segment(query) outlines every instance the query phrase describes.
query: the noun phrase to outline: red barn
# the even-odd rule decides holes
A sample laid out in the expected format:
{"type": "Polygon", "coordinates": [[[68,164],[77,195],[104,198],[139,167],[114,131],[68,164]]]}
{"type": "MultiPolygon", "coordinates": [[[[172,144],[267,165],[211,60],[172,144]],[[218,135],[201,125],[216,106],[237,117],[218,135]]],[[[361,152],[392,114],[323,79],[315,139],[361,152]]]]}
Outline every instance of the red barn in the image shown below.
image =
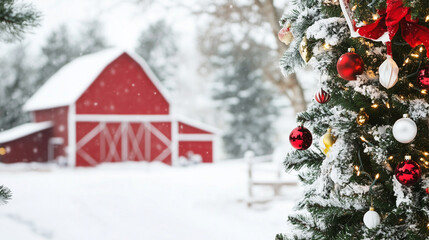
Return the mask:
{"type": "Polygon", "coordinates": [[[0,158],[1,162],[44,161],[65,158],[70,166],[93,166],[103,162],[140,161],[158,161],[171,165],[178,164],[178,158],[199,155],[203,162],[210,163],[214,160],[215,129],[204,124],[173,115],[171,109],[172,102],[167,92],[142,58],[133,52],[114,49],[110,49],[78,58],[63,67],[46,82],[24,105],[24,110],[32,113],[34,123],[29,123],[26,128],[22,126],[0,133],[0,146],[6,147],[6,154],[0,158]],[[21,131],[15,138],[9,137],[13,131],[21,131]]]}

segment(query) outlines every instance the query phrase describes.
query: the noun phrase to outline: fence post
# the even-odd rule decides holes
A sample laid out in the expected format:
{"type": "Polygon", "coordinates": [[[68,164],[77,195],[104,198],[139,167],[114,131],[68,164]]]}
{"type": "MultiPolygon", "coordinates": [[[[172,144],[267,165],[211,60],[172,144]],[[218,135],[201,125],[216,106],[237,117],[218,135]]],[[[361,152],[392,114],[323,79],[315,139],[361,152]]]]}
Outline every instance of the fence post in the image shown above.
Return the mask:
{"type": "Polygon", "coordinates": [[[250,151],[246,151],[244,156],[246,163],[247,161],[248,169],[248,207],[251,207],[251,200],[253,197],[252,184],[253,186],[252,173],[252,172],[254,152],[249,150],[250,151]]]}

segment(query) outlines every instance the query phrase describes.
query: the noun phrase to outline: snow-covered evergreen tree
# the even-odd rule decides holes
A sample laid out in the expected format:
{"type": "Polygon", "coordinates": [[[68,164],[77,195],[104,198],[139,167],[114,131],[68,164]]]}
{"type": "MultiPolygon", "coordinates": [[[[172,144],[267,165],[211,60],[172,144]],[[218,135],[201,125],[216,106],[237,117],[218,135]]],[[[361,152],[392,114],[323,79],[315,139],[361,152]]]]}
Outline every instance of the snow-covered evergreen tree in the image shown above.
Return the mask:
{"type": "MultiPolygon", "coordinates": [[[[429,233],[429,181],[429,142],[428,129],[429,109],[428,98],[429,58],[429,2],[425,0],[375,0],[371,1],[343,0],[298,0],[294,10],[286,12],[280,23],[292,32],[294,40],[281,61],[282,71],[286,74],[305,65],[304,57],[321,77],[320,85],[332,98],[325,105],[314,100],[306,112],[298,114],[297,120],[313,133],[313,146],[305,150],[297,150],[290,153],[284,162],[287,170],[296,169],[305,187],[304,197],[297,206],[298,211],[288,219],[296,228],[288,234],[279,234],[276,239],[383,239],[387,240],[412,239],[419,240],[428,239],[429,233]],[[360,62],[355,54],[346,54],[349,48],[354,48],[365,64],[365,71],[359,71],[360,62]],[[347,77],[344,69],[349,69],[352,77],[347,77]],[[409,114],[409,118],[401,119],[404,114],[409,114]],[[327,128],[332,128],[332,134],[327,133],[327,128]],[[391,43],[393,54],[388,48],[391,43]]],[[[310,139],[306,136],[301,139],[291,134],[292,142],[310,139]]]]}
{"type": "Polygon", "coordinates": [[[42,54],[41,58],[43,62],[40,67],[37,84],[34,90],[41,85],[63,66],[81,55],[92,53],[106,48],[108,45],[102,30],[102,24],[96,20],[91,20],[81,25],[83,26],[77,37],[76,37],[71,33],[66,25],[60,25],[58,28],[51,32],[42,48],[42,54]]]}
{"type": "Polygon", "coordinates": [[[18,45],[12,49],[0,55],[1,68],[0,75],[1,79],[0,86],[0,129],[8,129],[30,120],[28,113],[22,112],[22,106],[25,102],[40,86],[45,81],[63,66],[75,58],[82,54],[87,54],[101,50],[107,46],[107,44],[102,32],[102,27],[99,22],[93,20],[84,24],[78,38],[74,41],[66,26],[62,25],[48,36],[46,43],[42,48],[42,56],[39,57],[45,61],[39,66],[35,65],[31,56],[29,56],[25,45],[18,45]]]}
{"type": "Polygon", "coordinates": [[[105,49],[108,45],[107,41],[104,35],[102,23],[98,20],[94,19],[85,22],[82,26],[83,26],[79,34],[77,42],[78,52],[79,55],[83,55],[93,53],[105,49]]]}
{"type": "Polygon", "coordinates": [[[40,68],[37,85],[42,85],[50,77],[63,66],[72,60],[79,55],[78,49],[72,41],[72,37],[66,25],[62,25],[50,33],[42,47],[42,54],[41,58],[43,62],[40,68]]]}
{"type": "Polygon", "coordinates": [[[214,85],[214,100],[218,102],[221,109],[226,112],[226,121],[228,126],[223,136],[224,148],[230,157],[242,157],[245,151],[250,150],[254,151],[257,155],[268,154],[272,152],[273,148],[272,143],[274,139],[273,122],[277,115],[277,110],[273,103],[273,99],[276,93],[268,82],[263,81],[263,72],[257,67],[264,64],[265,59],[270,56],[265,55],[264,48],[250,38],[246,41],[236,45],[232,44],[217,46],[217,56],[212,58],[212,66],[215,70],[214,72],[216,81],[214,85]]]}
{"type": "MultiPolygon", "coordinates": [[[[2,40],[11,41],[22,38],[23,34],[31,28],[37,26],[40,18],[40,14],[33,8],[31,4],[27,4],[13,0],[4,0],[0,2],[0,39],[2,40]]],[[[9,189],[3,186],[0,186],[0,203],[6,203],[11,197],[11,193],[9,189]]],[[[6,79],[1,78],[0,81],[5,81],[6,79]]],[[[20,77],[15,78],[20,80],[20,77]]]]}
{"type": "Polygon", "coordinates": [[[19,125],[29,120],[29,116],[22,111],[22,106],[29,97],[33,89],[35,70],[29,62],[25,46],[17,45],[17,46],[3,54],[0,58],[0,79],[1,77],[0,86],[0,131],[19,125]]]}
{"type": "Polygon", "coordinates": [[[178,62],[177,56],[178,52],[178,48],[176,44],[177,37],[171,26],[164,20],[158,20],[152,24],[140,34],[136,48],[136,52],[143,57],[156,75],[169,89],[174,89],[175,83],[173,77],[178,76],[176,74],[178,62]]]}
{"type": "Polygon", "coordinates": [[[198,22],[200,39],[199,44],[209,44],[213,42],[223,41],[231,37],[234,42],[238,42],[243,41],[243,45],[249,37],[258,42],[258,45],[265,48],[265,56],[271,55],[258,68],[263,71],[264,76],[263,80],[269,82],[276,87],[279,92],[288,99],[295,112],[299,112],[305,110],[307,104],[304,95],[304,91],[294,72],[283,76],[278,71],[278,60],[282,55],[284,51],[288,48],[288,44],[284,44],[277,38],[277,34],[281,28],[278,23],[284,4],[289,4],[293,1],[273,0],[243,0],[239,1],[229,0],[202,0],[190,7],[194,13],[198,14],[198,19],[202,20],[198,22]]]}

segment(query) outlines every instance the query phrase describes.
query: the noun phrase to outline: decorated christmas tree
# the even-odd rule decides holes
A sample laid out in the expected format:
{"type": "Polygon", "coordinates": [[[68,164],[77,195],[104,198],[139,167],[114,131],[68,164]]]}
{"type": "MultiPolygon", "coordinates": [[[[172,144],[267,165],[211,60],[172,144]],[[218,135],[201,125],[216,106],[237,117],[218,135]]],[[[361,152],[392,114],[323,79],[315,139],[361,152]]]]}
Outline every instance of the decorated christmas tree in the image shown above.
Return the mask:
{"type": "MultiPolygon", "coordinates": [[[[8,42],[19,39],[18,40],[22,39],[26,31],[30,28],[37,26],[40,18],[40,14],[36,11],[34,9],[31,4],[26,4],[21,1],[20,2],[13,0],[2,0],[0,3],[0,41],[6,41],[8,42]]],[[[7,202],[11,197],[11,191],[7,188],[1,185],[0,186],[0,205],[7,202]]],[[[1,156],[7,154],[7,149],[0,146],[0,163],[1,161],[1,156]]]]}
{"type": "Polygon", "coordinates": [[[285,165],[287,170],[297,170],[305,189],[303,198],[297,206],[296,212],[287,218],[294,228],[291,232],[277,235],[278,239],[429,239],[429,233],[429,37],[429,0],[298,0],[294,9],[285,13],[281,20],[283,28],[278,37],[290,46],[281,61],[282,72],[287,74],[306,65],[311,66],[320,78],[314,99],[306,111],[297,115],[297,126],[290,135],[290,142],[296,150],[287,155],[285,165]]]}

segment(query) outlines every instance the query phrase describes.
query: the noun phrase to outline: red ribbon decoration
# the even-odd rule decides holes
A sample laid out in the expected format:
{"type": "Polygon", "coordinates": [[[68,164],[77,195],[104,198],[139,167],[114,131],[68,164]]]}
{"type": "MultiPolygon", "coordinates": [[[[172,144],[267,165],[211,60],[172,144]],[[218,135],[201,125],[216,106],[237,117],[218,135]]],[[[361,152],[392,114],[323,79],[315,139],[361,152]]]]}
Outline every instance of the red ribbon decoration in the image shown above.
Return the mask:
{"type": "MultiPolygon", "coordinates": [[[[429,29],[418,24],[418,19],[413,20],[408,7],[404,7],[402,0],[386,0],[387,7],[386,10],[379,10],[378,13],[381,17],[373,23],[362,27],[355,27],[355,30],[362,36],[369,39],[375,40],[381,37],[384,33],[388,32],[390,41],[392,40],[401,25],[401,30],[402,38],[413,48],[419,45],[423,44],[427,51],[427,56],[429,59],[429,29]]],[[[391,53],[391,49],[388,44],[388,54],[391,53]]]]}

